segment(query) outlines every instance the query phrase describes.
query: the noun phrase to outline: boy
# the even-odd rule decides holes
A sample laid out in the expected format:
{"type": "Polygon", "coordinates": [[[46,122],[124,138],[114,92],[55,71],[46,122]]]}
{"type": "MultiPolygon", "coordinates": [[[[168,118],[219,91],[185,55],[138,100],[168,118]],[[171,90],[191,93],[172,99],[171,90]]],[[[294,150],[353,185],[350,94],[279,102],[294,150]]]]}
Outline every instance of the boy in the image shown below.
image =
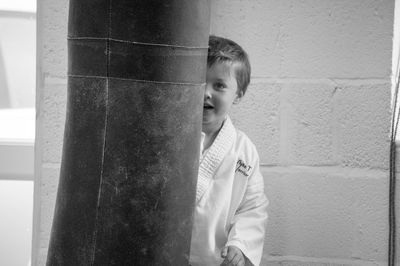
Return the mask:
{"type": "Polygon", "coordinates": [[[245,265],[259,265],[262,254],[265,230],[267,200],[264,194],[264,182],[259,170],[259,159],[255,147],[245,134],[234,128],[230,119],[227,115],[232,105],[238,103],[244,95],[250,80],[250,64],[246,53],[239,45],[232,41],[221,37],[210,36],[208,59],[207,82],[204,97],[201,152],[196,197],[196,202],[192,235],[190,262],[192,266],[245,265]]]}

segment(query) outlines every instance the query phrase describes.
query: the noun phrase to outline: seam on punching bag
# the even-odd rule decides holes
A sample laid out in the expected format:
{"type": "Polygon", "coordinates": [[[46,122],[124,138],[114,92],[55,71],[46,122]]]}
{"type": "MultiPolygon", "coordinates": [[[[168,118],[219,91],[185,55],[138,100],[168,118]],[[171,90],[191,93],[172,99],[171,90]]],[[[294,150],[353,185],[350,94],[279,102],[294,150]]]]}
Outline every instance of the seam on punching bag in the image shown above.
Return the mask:
{"type": "Polygon", "coordinates": [[[98,226],[100,207],[101,197],[103,184],[104,164],[105,151],[106,145],[107,127],[109,108],[109,76],[110,54],[110,43],[109,38],[111,35],[111,28],[112,6],[112,0],[109,0],[108,25],[108,37],[106,41],[106,53],[107,57],[106,66],[106,74],[105,95],[105,99],[106,109],[105,114],[104,133],[103,144],[101,164],[101,169],[99,190],[97,200],[96,212],[95,225],[93,236],[93,241],[92,258],[91,265],[93,266],[95,262],[96,250],[97,238],[98,226]]]}
{"type": "Polygon", "coordinates": [[[195,86],[204,85],[207,83],[197,83],[177,82],[171,82],[163,81],[147,80],[131,79],[127,78],[111,77],[107,74],[107,76],[103,76],[87,75],[80,75],[68,74],[68,77],[81,78],[99,78],[106,79],[125,80],[137,82],[148,83],[164,84],[181,85],[188,85],[195,86]]]}
{"type": "Polygon", "coordinates": [[[81,59],[76,62],[69,63],[69,75],[94,76],[105,76],[110,77],[141,80],[166,82],[189,83],[204,83],[205,80],[206,60],[207,49],[189,49],[163,46],[141,45],[111,41],[107,38],[100,40],[69,40],[69,46],[72,50],[74,56],[81,59]],[[107,59],[106,48],[108,42],[110,57],[107,76],[107,68],[106,63],[107,59]],[[202,75],[193,75],[193,73],[202,73],[202,75]]]}
{"type": "Polygon", "coordinates": [[[71,40],[102,40],[118,42],[125,43],[141,45],[148,46],[152,46],[171,47],[175,48],[194,49],[208,49],[208,46],[189,46],[177,45],[165,44],[153,43],[141,42],[124,40],[111,38],[91,37],[69,37],[66,39],[71,40]]]}

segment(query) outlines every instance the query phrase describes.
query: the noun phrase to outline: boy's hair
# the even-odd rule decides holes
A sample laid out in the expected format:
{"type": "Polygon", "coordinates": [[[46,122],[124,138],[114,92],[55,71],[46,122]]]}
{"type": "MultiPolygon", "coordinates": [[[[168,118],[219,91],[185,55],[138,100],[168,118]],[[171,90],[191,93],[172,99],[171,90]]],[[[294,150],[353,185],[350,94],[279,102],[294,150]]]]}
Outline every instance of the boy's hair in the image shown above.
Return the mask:
{"type": "Polygon", "coordinates": [[[210,35],[209,39],[208,58],[207,63],[208,67],[212,66],[216,63],[224,62],[228,62],[236,65],[235,70],[235,74],[238,88],[244,95],[250,82],[251,70],[249,59],[247,53],[243,49],[243,48],[233,41],[228,39],[213,35],[210,35]]]}

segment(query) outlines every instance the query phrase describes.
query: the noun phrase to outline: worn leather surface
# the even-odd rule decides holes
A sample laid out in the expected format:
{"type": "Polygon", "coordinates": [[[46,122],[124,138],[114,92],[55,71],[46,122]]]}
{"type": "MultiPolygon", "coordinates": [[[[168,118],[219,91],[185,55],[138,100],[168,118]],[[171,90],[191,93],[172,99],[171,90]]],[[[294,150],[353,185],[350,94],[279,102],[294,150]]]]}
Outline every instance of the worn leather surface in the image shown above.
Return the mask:
{"type": "Polygon", "coordinates": [[[126,43],[119,41],[70,39],[68,44],[70,56],[69,65],[69,74],[75,76],[105,76],[118,78],[150,81],[180,83],[190,83],[201,84],[205,81],[206,64],[204,60],[207,56],[207,49],[191,49],[179,47],[173,47],[153,46],[144,44],[126,43]],[[105,53],[108,48],[109,52],[105,53]]]}
{"type": "Polygon", "coordinates": [[[209,0],[199,1],[176,0],[138,1],[94,0],[88,1],[70,0],[69,32],[68,99],[61,173],[48,256],[47,265],[188,265],[192,220],[195,196],[202,114],[203,85],[205,77],[209,22],[209,0]]]}

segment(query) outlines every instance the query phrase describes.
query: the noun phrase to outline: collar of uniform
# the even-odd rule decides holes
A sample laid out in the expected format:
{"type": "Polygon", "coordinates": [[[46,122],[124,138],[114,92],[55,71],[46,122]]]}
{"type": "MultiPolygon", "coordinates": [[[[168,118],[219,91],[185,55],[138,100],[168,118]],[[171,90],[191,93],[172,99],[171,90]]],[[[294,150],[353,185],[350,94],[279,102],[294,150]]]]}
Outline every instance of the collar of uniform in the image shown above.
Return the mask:
{"type": "Polygon", "coordinates": [[[204,151],[204,147],[205,133],[203,132],[201,132],[201,136],[200,149],[200,157],[201,159],[204,151]]]}
{"type": "Polygon", "coordinates": [[[196,194],[196,202],[198,203],[205,192],[209,186],[215,172],[221,163],[223,159],[231,147],[233,143],[235,136],[235,129],[229,117],[227,117],[221,129],[210,148],[207,151],[202,157],[200,162],[199,169],[196,194]]]}

